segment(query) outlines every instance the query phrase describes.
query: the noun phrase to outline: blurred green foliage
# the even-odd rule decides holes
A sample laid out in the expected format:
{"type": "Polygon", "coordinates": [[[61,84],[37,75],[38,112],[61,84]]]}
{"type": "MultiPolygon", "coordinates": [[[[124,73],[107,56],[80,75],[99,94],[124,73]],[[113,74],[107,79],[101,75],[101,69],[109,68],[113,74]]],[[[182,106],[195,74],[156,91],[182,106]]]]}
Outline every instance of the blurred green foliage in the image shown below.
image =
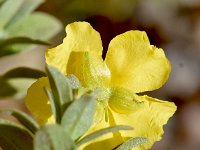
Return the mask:
{"type": "Polygon", "coordinates": [[[57,17],[65,24],[75,21],[88,19],[86,18],[97,15],[105,16],[114,21],[122,21],[131,17],[132,17],[133,13],[134,13],[134,9],[138,1],[138,0],[87,0],[55,0],[47,0],[49,1],[43,4],[45,5],[42,5],[41,9],[46,11],[56,16],[57,17]]]}
{"type": "Polygon", "coordinates": [[[2,48],[0,44],[0,57],[16,53],[24,50],[28,48],[30,48],[30,44],[46,44],[43,42],[39,42],[39,40],[46,41],[60,31],[62,27],[61,23],[56,19],[50,15],[47,14],[42,12],[33,12],[42,2],[43,4],[43,0],[9,0],[3,1],[1,0],[0,11],[0,43],[4,43],[8,40],[15,38],[16,40],[19,36],[24,38],[23,40],[19,40],[13,44],[3,48],[2,48]],[[24,41],[30,41],[28,42],[23,43],[25,42],[24,41]],[[32,39],[37,39],[36,41],[32,39]]]}
{"type": "MultiPolygon", "coordinates": [[[[14,54],[30,48],[35,44],[46,45],[50,45],[47,41],[60,31],[62,27],[61,23],[54,17],[46,13],[37,11],[38,12],[33,12],[36,8],[44,2],[43,0],[0,0],[0,57],[2,57],[14,54]]],[[[0,77],[0,97],[9,97],[22,98],[26,93],[27,89],[34,80],[38,74],[41,75],[41,72],[33,69],[27,68],[16,68],[16,69],[9,71],[7,75],[5,74],[0,77]]]]}
{"type": "Polygon", "coordinates": [[[28,88],[35,80],[36,79],[47,75],[43,72],[39,70],[29,68],[25,67],[18,67],[20,68],[15,68],[7,72],[0,76],[0,98],[12,97],[19,98],[19,99],[24,97],[25,94],[26,96],[26,92],[28,88]]]}

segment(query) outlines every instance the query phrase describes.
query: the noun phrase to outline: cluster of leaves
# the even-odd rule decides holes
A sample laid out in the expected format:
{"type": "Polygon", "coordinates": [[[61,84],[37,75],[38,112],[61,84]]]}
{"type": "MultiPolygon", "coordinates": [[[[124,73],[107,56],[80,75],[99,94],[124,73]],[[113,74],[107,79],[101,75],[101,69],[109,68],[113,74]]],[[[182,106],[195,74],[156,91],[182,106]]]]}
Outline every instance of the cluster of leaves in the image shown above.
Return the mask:
{"type": "Polygon", "coordinates": [[[1,17],[0,26],[0,57],[9,55],[20,52],[21,51],[30,47],[30,44],[38,44],[47,45],[48,43],[43,41],[43,40],[47,40],[57,33],[61,28],[62,27],[59,21],[53,17],[45,13],[41,12],[32,12],[44,1],[42,0],[1,0],[0,5],[0,19],[1,17]]]}
{"type": "MultiPolygon", "coordinates": [[[[51,38],[63,28],[60,22],[52,16],[42,12],[33,12],[40,4],[44,2],[44,0],[0,0],[0,57],[8,56],[23,51],[23,50],[32,48],[32,46],[36,44],[43,45],[50,45],[45,41],[51,38]]],[[[21,76],[11,77],[6,76],[2,75],[4,76],[0,76],[0,97],[3,98],[11,96],[17,98],[21,98],[24,96],[24,92],[29,87],[33,80],[27,80],[27,77],[19,77],[21,76]]],[[[30,72],[30,69],[19,68],[17,71],[15,68],[15,75],[21,71],[30,72]]],[[[35,77],[28,76],[29,79],[35,77]]]]}
{"type": "MultiPolygon", "coordinates": [[[[79,82],[77,78],[72,75],[67,77],[60,73],[56,68],[48,66],[47,69],[47,75],[50,84],[50,88],[46,87],[44,89],[50,101],[50,103],[55,120],[55,124],[48,124],[41,126],[31,117],[25,113],[18,110],[12,109],[1,109],[0,112],[3,113],[8,113],[16,118],[21,124],[16,123],[6,120],[0,119],[0,147],[6,150],[33,150],[73,150],[77,149],[82,145],[103,135],[112,132],[116,132],[120,130],[132,130],[132,127],[120,125],[102,129],[88,135],[84,136],[86,132],[90,127],[92,123],[96,108],[96,94],[99,92],[88,92],[88,91],[83,94],[76,94],[79,93],[79,82]]],[[[142,144],[147,142],[147,139],[142,137],[138,137],[134,138],[131,138],[127,141],[114,149],[121,150],[129,150],[142,144]]],[[[12,72],[7,74],[7,76],[12,76],[12,72]]]]}

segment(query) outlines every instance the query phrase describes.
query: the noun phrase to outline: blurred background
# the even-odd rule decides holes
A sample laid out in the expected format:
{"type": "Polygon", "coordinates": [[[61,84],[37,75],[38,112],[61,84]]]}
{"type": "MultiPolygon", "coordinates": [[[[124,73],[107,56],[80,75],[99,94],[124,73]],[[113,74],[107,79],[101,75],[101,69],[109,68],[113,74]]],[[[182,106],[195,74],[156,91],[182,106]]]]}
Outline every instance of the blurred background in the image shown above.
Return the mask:
{"type": "MultiPolygon", "coordinates": [[[[47,0],[39,4],[35,5],[35,11],[31,13],[40,12],[47,14],[50,19],[47,19],[43,28],[39,30],[40,34],[49,33],[46,37],[32,35],[28,32],[34,38],[40,38],[50,41],[52,47],[60,43],[65,35],[64,27],[69,23],[76,21],[88,21],[96,30],[100,32],[103,43],[104,50],[103,57],[105,56],[108,45],[111,39],[117,35],[129,30],[141,30],[146,31],[152,45],[163,48],[172,65],[172,70],[168,82],[160,89],[154,92],[149,92],[148,94],[161,99],[175,102],[178,107],[178,109],[175,115],[164,128],[165,132],[163,139],[153,146],[152,150],[200,150],[200,0],[113,0],[47,0]],[[48,20],[54,20],[53,22],[48,20]]],[[[3,74],[9,70],[16,67],[23,66],[44,70],[45,61],[44,56],[44,52],[47,46],[22,47],[23,51],[18,52],[12,55],[2,55],[0,62],[0,74],[3,74]]],[[[34,80],[32,79],[12,79],[9,83],[16,86],[17,91],[11,96],[6,94],[4,83],[0,79],[0,92],[1,98],[0,103],[0,107],[5,107],[10,106],[25,109],[22,100],[27,88],[34,80]]],[[[0,39],[6,37],[10,34],[4,34],[1,29],[1,22],[0,25],[0,39]]],[[[41,25],[41,21],[36,21],[29,25],[36,27],[41,25]]],[[[11,25],[5,28],[13,34],[15,33],[11,25]]],[[[16,36],[25,36],[21,32],[16,36]]],[[[0,23],[1,21],[1,9],[0,11],[0,23]]],[[[24,26],[18,25],[20,29],[24,26]]],[[[0,7],[2,7],[1,0],[0,1],[0,7]]],[[[32,28],[28,30],[34,30],[32,28]]],[[[21,6],[26,7],[26,5],[21,6]]]]}

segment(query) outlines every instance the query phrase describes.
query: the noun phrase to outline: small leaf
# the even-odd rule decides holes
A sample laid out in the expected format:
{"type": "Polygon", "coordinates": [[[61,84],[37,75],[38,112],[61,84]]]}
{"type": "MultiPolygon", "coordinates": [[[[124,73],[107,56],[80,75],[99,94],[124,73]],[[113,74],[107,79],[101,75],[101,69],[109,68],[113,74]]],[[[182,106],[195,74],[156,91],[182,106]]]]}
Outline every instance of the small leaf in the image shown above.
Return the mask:
{"type": "Polygon", "coordinates": [[[56,121],[59,123],[61,121],[61,117],[64,112],[66,108],[66,107],[71,100],[72,102],[73,95],[71,87],[69,81],[62,73],[58,71],[55,67],[48,66],[46,67],[47,73],[51,87],[53,95],[56,111],[56,121]]]}
{"type": "Polygon", "coordinates": [[[16,99],[21,99],[27,94],[26,92],[29,87],[35,82],[35,79],[16,78],[6,79],[7,80],[0,78],[0,97],[3,98],[14,97],[16,99]]]}
{"type": "Polygon", "coordinates": [[[4,2],[0,8],[0,19],[1,17],[0,25],[0,29],[4,28],[14,16],[20,8],[23,2],[23,0],[8,0],[4,2]]]}
{"type": "MultiPolygon", "coordinates": [[[[39,12],[35,12],[31,14],[24,17],[15,23],[14,24],[10,24],[8,28],[6,28],[6,32],[9,36],[10,37],[18,37],[20,36],[29,37],[33,39],[46,40],[50,38],[56,34],[61,30],[62,26],[60,22],[55,18],[52,16],[45,13],[39,12]]],[[[20,48],[19,50],[21,50],[20,48]]]]}
{"type": "Polygon", "coordinates": [[[75,144],[65,130],[60,126],[56,124],[54,125],[52,125],[46,126],[37,132],[34,139],[34,150],[75,150],[76,148],[75,144]]]}
{"type": "Polygon", "coordinates": [[[26,37],[15,37],[13,38],[6,39],[4,40],[0,40],[0,48],[1,46],[0,53],[0,57],[1,57],[14,54],[24,49],[22,48],[24,47],[28,47],[26,46],[34,44],[43,45],[49,45],[51,44],[45,41],[34,39],[33,39],[26,37]]]}
{"type": "Polygon", "coordinates": [[[23,112],[15,109],[0,109],[0,112],[8,113],[15,117],[19,122],[23,125],[30,131],[33,133],[35,133],[40,127],[30,116],[23,112]]]}
{"type": "Polygon", "coordinates": [[[102,129],[99,130],[86,136],[79,141],[77,143],[78,147],[79,146],[90,141],[95,139],[105,134],[111,133],[112,132],[116,132],[122,130],[133,130],[133,128],[129,126],[117,125],[118,126],[110,127],[102,129]]]}
{"type": "Polygon", "coordinates": [[[61,124],[70,135],[72,138],[74,140],[78,138],[84,134],[89,128],[91,125],[95,111],[95,97],[88,95],[84,96],[83,96],[79,99],[74,101],[67,109],[64,114],[62,118],[61,124]]]}
{"type": "Polygon", "coordinates": [[[35,39],[34,39],[27,37],[15,37],[11,38],[3,40],[0,41],[0,47],[3,48],[8,47],[15,44],[35,44],[46,45],[50,45],[50,43],[43,41],[35,39]]]}
{"type": "Polygon", "coordinates": [[[17,67],[19,68],[15,68],[10,70],[2,75],[1,78],[7,79],[10,78],[39,78],[47,75],[43,72],[39,70],[26,67],[17,67]]]}
{"type": "Polygon", "coordinates": [[[132,138],[128,140],[117,148],[116,150],[131,150],[135,147],[137,147],[148,142],[148,139],[143,137],[135,137],[137,138],[132,138]]]}
{"type": "Polygon", "coordinates": [[[45,1],[43,0],[23,0],[23,5],[22,3],[21,7],[10,21],[8,25],[8,26],[15,23],[17,21],[18,21],[28,15],[36,8],[42,3],[45,1]]]}
{"type": "Polygon", "coordinates": [[[5,150],[33,150],[33,135],[27,130],[22,126],[20,125],[19,124],[4,120],[0,120],[0,147],[1,147],[5,150]]]}
{"type": "Polygon", "coordinates": [[[8,81],[7,83],[7,81],[0,78],[0,97],[5,97],[12,96],[17,93],[16,87],[15,89],[8,81]]]}

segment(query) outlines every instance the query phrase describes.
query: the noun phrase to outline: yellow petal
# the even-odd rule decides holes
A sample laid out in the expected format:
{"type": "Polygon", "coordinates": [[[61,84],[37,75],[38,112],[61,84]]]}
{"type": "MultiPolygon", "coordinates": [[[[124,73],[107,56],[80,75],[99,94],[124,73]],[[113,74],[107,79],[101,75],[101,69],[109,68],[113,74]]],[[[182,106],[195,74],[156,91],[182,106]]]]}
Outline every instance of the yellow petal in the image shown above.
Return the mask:
{"type": "Polygon", "coordinates": [[[25,98],[25,103],[28,109],[36,118],[39,124],[43,125],[44,124],[52,117],[52,113],[49,101],[44,91],[44,87],[50,87],[48,79],[49,78],[43,77],[39,79],[34,83],[33,83],[29,89],[28,88],[27,94],[25,98]]]}
{"type": "Polygon", "coordinates": [[[118,113],[112,110],[111,111],[116,124],[122,124],[131,126],[135,129],[132,131],[122,131],[120,132],[123,138],[126,139],[129,137],[147,137],[149,141],[148,142],[148,143],[141,146],[138,150],[145,150],[150,148],[155,142],[160,140],[164,132],[163,129],[163,125],[165,125],[170,117],[175,113],[176,109],[176,108],[175,104],[171,102],[163,101],[146,96],[139,96],[139,99],[144,102],[143,108],[139,109],[131,114],[124,114],[118,113]]]}
{"type": "Polygon", "coordinates": [[[101,55],[97,55],[91,52],[72,52],[69,59],[67,67],[67,74],[74,74],[81,82],[84,87],[87,87],[93,89],[100,87],[103,87],[109,84],[110,78],[110,72],[109,70],[103,61],[101,55]]]}
{"type": "MultiPolygon", "coordinates": [[[[92,150],[90,149],[100,150],[104,149],[105,150],[109,150],[114,148],[120,144],[124,141],[131,137],[144,137],[148,138],[149,142],[133,150],[146,150],[152,147],[152,146],[155,142],[160,140],[163,133],[163,125],[165,125],[170,117],[173,115],[176,110],[176,106],[171,102],[163,101],[146,96],[138,96],[139,100],[137,101],[141,101],[145,102],[142,108],[138,109],[132,113],[119,113],[115,111],[108,107],[109,115],[109,122],[106,122],[105,119],[100,122],[94,126],[89,130],[87,134],[98,130],[104,128],[111,126],[118,125],[126,125],[130,126],[134,128],[134,130],[122,131],[112,134],[107,134],[97,139],[91,143],[82,146],[81,149],[86,150],[92,150]]],[[[106,114],[102,114],[100,115],[104,115],[106,114]]]]}
{"type": "MultiPolygon", "coordinates": [[[[62,44],[54,48],[50,49],[47,50],[46,55],[46,60],[47,64],[52,65],[58,68],[59,68],[59,70],[65,74],[66,74],[68,60],[70,56],[71,52],[91,52],[95,54],[96,55],[101,56],[102,54],[102,46],[101,39],[99,33],[92,28],[89,23],[85,22],[77,22],[67,25],[66,30],[67,35],[64,39],[62,44]]],[[[80,59],[78,58],[77,58],[75,59],[80,59]]]]}
{"type": "Polygon", "coordinates": [[[171,67],[169,62],[165,56],[163,50],[150,45],[148,38],[145,32],[137,31],[130,31],[117,36],[110,42],[108,50],[105,61],[109,68],[111,72],[111,81],[113,86],[122,87],[131,90],[135,93],[143,92],[146,91],[150,91],[161,87],[165,83],[168,78],[170,71],[171,67]]]}

